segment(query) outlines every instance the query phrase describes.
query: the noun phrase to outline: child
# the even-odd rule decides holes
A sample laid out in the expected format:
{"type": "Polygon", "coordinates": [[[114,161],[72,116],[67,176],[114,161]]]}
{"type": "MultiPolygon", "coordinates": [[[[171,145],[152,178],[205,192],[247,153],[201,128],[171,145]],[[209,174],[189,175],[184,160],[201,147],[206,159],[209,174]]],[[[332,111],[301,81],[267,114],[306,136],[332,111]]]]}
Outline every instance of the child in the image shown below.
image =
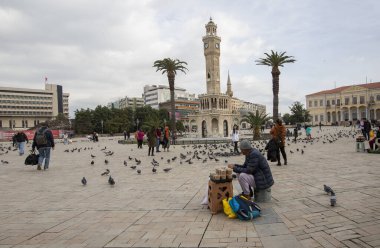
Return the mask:
{"type": "Polygon", "coordinates": [[[277,160],[277,158],[278,146],[276,138],[275,140],[272,134],[272,138],[269,141],[265,148],[266,151],[267,149],[267,160],[271,161],[272,162],[276,162],[277,160]]]}
{"type": "Polygon", "coordinates": [[[312,139],[311,138],[311,130],[312,130],[310,126],[309,125],[306,129],[306,135],[308,140],[312,139]]]}

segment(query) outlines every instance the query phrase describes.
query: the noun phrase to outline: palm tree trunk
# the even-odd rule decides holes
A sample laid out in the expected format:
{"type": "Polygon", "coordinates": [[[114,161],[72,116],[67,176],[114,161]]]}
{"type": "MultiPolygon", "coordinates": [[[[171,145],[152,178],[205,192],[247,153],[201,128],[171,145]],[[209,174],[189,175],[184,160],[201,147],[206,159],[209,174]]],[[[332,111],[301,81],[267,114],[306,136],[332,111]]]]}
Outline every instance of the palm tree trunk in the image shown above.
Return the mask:
{"type": "Polygon", "coordinates": [[[171,111],[171,124],[172,140],[174,144],[174,138],[176,131],[176,127],[175,122],[176,124],[175,111],[175,107],[174,90],[175,74],[172,72],[168,72],[168,77],[170,92],[171,111]]]}
{"type": "Polygon", "coordinates": [[[255,140],[259,140],[260,136],[260,133],[259,128],[260,127],[256,126],[254,128],[254,135],[253,139],[255,140]]]}
{"type": "Polygon", "coordinates": [[[279,117],[278,111],[279,101],[279,96],[278,98],[279,92],[279,78],[280,72],[278,68],[279,67],[273,67],[272,70],[272,81],[273,99],[273,121],[276,121],[279,117]]]}

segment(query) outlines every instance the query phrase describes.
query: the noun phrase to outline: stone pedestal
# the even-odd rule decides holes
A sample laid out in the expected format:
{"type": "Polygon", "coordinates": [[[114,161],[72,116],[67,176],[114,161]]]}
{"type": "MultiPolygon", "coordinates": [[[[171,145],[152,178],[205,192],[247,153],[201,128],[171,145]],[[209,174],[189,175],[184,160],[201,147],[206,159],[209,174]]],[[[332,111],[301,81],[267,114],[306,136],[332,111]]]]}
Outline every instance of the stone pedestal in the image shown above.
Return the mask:
{"type": "Polygon", "coordinates": [[[261,190],[254,190],[254,201],[257,202],[270,202],[271,200],[271,188],[267,188],[269,189],[261,190]]]}

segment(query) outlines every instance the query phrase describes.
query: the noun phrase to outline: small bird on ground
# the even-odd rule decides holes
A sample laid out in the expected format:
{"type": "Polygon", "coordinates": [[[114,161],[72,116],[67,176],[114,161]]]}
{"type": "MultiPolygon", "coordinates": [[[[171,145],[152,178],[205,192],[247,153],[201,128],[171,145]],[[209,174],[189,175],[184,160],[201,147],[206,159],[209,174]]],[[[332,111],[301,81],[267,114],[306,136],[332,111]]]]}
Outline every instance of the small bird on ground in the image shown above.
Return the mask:
{"type": "Polygon", "coordinates": [[[158,172],[157,171],[157,170],[154,166],[152,169],[153,174],[154,173],[158,172]]]}
{"type": "Polygon", "coordinates": [[[138,174],[141,174],[141,170],[139,168],[137,171],[138,174]]]}
{"type": "Polygon", "coordinates": [[[130,160],[134,159],[133,158],[129,156],[128,159],[130,160]]]}
{"type": "Polygon", "coordinates": [[[83,185],[86,185],[87,183],[87,181],[85,177],[83,177],[81,181],[83,185]]]}
{"type": "Polygon", "coordinates": [[[329,193],[333,194],[334,192],[331,187],[330,187],[326,185],[324,185],[324,190],[328,195],[329,193]]]}
{"type": "Polygon", "coordinates": [[[115,182],[114,179],[110,176],[109,175],[108,183],[113,186],[114,184],[115,186],[115,182]]]}
{"type": "Polygon", "coordinates": [[[91,157],[94,158],[97,156],[91,154],[91,157]]]}
{"type": "Polygon", "coordinates": [[[302,154],[304,154],[304,150],[302,148],[301,153],[302,154]]]}
{"type": "Polygon", "coordinates": [[[108,170],[107,168],[106,171],[101,174],[101,176],[108,175],[110,172],[109,168],[108,170]]]}
{"type": "Polygon", "coordinates": [[[129,168],[133,169],[136,169],[136,166],[132,166],[129,168]]]}
{"type": "Polygon", "coordinates": [[[128,161],[124,160],[124,165],[127,166],[127,162],[128,161]]]}
{"type": "Polygon", "coordinates": [[[172,168],[166,168],[162,170],[165,172],[169,172],[172,168]]]}
{"type": "Polygon", "coordinates": [[[91,164],[92,165],[94,165],[94,161],[92,159],[91,164]]]}
{"type": "Polygon", "coordinates": [[[104,162],[106,163],[104,164],[106,164],[110,163],[109,162],[106,158],[104,162]]]}
{"type": "Polygon", "coordinates": [[[336,198],[336,196],[334,192],[332,192],[331,195],[330,200],[330,204],[331,206],[335,206],[337,201],[336,198]]]}

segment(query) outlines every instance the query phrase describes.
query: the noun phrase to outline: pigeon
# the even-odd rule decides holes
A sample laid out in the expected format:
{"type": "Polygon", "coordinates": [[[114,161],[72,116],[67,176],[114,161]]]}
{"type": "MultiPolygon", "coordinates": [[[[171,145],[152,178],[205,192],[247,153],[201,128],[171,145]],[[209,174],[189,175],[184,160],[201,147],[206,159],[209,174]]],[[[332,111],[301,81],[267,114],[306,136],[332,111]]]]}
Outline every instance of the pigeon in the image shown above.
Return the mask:
{"type": "Polygon", "coordinates": [[[91,158],[95,158],[96,156],[91,154],[91,158]]]}
{"type": "Polygon", "coordinates": [[[172,168],[166,168],[162,170],[165,172],[169,172],[172,168]]]}
{"type": "Polygon", "coordinates": [[[290,152],[292,155],[294,153],[291,149],[290,152]]]}
{"type": "Polygon", "coordinates": [[[106,158],[104,162],[106,163],[104,164],[106,164],[110,163],[109,162],[106,158]]]}
{"type": "Polygon", "coordinates": [[[331,187],[330,187],[326,185],[324,185],[324,190],[328,195],[329,193],[333,194],[334,192],[331,187]]]}
{"type": "Polygon", "coordinates": [[[128,161],[124,160],[124,165],[127,166],[127,162],[128,161]]]}
{"type": "Polygon", "coordinates": [[[114,184],[115,186],[115,182],[114,179],[110,176],[109,175],[108,183],[113,186],[114,184]]]}
{"type": "Polygon", "coordinates": [[[304,150],[302,148],[301,153],[302,154],[304,154],[304,150]]]}
{"type": "Polygon", "coordinates": [[[138,174],[141,174],[141,170],[139,168],[137,171],[138,174]]]}
{"type": "Polygon", "coordinates": [[[91,164],[92,165],[94,165],[94,161],[92,159],[91,164]]]}
{"type": "Polygon", "coordinates": [[[136,166],[132,166],[129,168],[133,169],[136,169],[136,166]]]}
{"type": "Polygon", "coordinates": [[[336,204],[336,200],[337,202],[336,197],[336,196],[334,192],[332,192],[331,195],[330,200],[330,204],[331,206],[335,206],[336,204]]]}
{"type": "Polygon", "coordinates": [[[107,168],[106,171],[101,174],[101,176],[108,175],[110,172],[109,168],[108,170],[107,168]]]}
{"type": "Polygon", "coordinates": [[[2,160],[0,161],[4,164],[9,164],[9,162],[4,160],[2,160]]]}
{"type": "Polygon", "coordinates": [[[153,174],[154,173],[158,172],[157,171],[157,170],[154,166],[152,169],[153,174]]]}
{"type": "Polygon", "coordinates": [[[129,156],[128,159],[130,160],[134,159],[133,158],[129,156]]]}
{"type": "Polygon", "coordinates": [[[87,183],[87,181],[85,177],[83,177],[81,181],[83,185],[86,185],[87,183]]]}

